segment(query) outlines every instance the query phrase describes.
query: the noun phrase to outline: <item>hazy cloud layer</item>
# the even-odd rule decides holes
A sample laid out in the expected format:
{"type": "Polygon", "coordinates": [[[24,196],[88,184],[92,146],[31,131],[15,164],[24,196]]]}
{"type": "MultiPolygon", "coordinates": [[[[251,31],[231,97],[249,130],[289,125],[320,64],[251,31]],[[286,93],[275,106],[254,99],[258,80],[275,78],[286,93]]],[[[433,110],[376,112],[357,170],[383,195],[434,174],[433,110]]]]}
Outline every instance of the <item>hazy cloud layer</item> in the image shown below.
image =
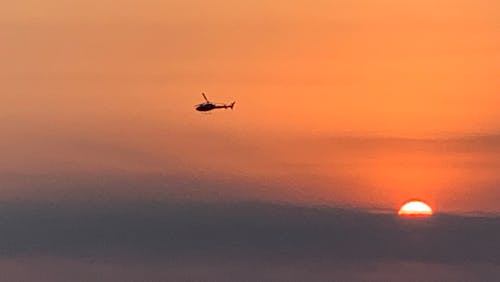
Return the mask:
{"type": "Polygon", "coordinates": [[[134,143],[118,132],[114,136],[110,133],[101,138],[88,136],[76,130],[73,135],[51,135],[45,139],[45,146],[37,141],[41,139],[6,140],[3,144],[5,152],[0,163],[0,186],[3,191],[0,198],[6,201],[13,199],[52,199],[56,201],[74,198],[139,198],[145,196],[164,199],[181,198],[193,200],[222,199],[288,201],[298,203],[394,208],[409,198],[423,198],[439,211],[480,211],[497,212],[500,198],[500,134],[492,135],[446,138],[422,139],[371,137],[288,137],[264,136],[257,140],[244,138],[244,130],[235,132],[206,131],[190,134],[177,130],[155,131],[151,128],[136,132],[134,143]],[[172,141],[172,133],[178,138],[172,141]]]}
{"type": "Polygon", "coordinates": [[[236,280],[293,281],[315,278],[319,281],[327,281],[335,277],[349,280],[394,281],[409,279],[421,281],[455,281],[462,279],[469,281],[493,281],[500,272],[500,220],[496,217],[463,216],[442,214],[426,219],[403,219],[392,214],[324,207],[304,207],[258,203],[178,203],[159,201],[149,203],[131,202],[104,206],[96,203],[57,205],[25,203],[3,204],[0,209],[0,268],[5,270],[4,277],[21,277],[26,281],[45,281],[35,279],[33,273],[45,273],[47,281],[63,281],[69,272],[82,273],[81,278],[96,281],[139,281],[141,277],[154,281],[173,279],[184,281],[204,279],[224,281],[236,280]],[[31,270],[30,274],[17,270],[20,264],[31,270]]]}
{"type": "Polygon", "coordinates": [[[390,214],[322,207],[314,208],[252,203],[236,203],[176,204],[159,201],[148,203],[131,202],[106,206],[91,203],[68,205],[4,204],[1,208],[0,235],[0,249],[3,256],[38,255],[78,257],[141,256],[166,259],[215,257],[256,258],[263,256],[289,260],[302,259],[323,259],[335,261],[358,261],[385,260],[454,263],[482,262],[500,263],[500,221],[497,217],[457,216],[440,214],[428,219],[403,219],[390,214]]]}

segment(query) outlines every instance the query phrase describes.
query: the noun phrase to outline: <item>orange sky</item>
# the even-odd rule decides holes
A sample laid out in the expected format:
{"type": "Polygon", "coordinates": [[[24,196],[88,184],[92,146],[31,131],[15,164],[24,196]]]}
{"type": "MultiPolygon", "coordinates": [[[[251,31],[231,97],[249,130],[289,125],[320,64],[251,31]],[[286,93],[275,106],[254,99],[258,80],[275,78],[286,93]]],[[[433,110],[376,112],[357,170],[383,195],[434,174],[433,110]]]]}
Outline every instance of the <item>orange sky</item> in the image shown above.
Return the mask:
{"type": "MultiPolygon", "coordinates": [[[[4,174],[21,172],[39,174],[67,171],[129,171],[135,173],[162,173],[166,171],[184,174],[230,175],[275,187],[261,192],[223,188],[218,193],[246,197],[335,202],[392,207],[407,198],[430,196],[429,201],[450,209],[468,210],[481,208],[491,201],[491,188],[470,192],[471,186],[492,187],[499,183],[493,172],[498,168],[498,145],[483,150],[480,144],[467,153],[427,147],[416,149],[403,140],[372,145],[368,151],[323,142],[337,136],[356,136],[363,139],[385,136],[409,137],[418,139],[455,138],[472,134],[494,134],[500,131],[500,83],[496,77],[500,68],[500,4],[490,1],[367,1],[285,1],[120,1],[44,1],[29,0],[6,3],[0,12],[0,92],[2,96],[0,118],[3,158],[0,169],[4,174]],[[204,115],[193,111],[192,106],[201,101],[200,91],[206,91],[211,99],[222,102],[237,100],[235,111],[204,115]],[[470,193],[478,195],[474,205],[466,205],[470,193]]],[[[13,188],[4,193],[5,198],[17,194],[13,188]]]]}

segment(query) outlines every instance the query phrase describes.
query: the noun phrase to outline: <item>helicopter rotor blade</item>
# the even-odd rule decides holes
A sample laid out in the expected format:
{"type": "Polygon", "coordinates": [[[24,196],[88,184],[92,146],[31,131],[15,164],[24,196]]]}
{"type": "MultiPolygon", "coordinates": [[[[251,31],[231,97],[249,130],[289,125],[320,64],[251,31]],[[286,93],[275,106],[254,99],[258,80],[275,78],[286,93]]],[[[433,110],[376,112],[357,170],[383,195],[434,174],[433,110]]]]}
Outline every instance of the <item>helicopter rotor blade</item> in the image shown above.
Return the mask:
{"type": "Polygon", "coordinates": [[[205,93],[202,92],[202,95],[207,102],[209,102],[205,94],[205,93]]]}

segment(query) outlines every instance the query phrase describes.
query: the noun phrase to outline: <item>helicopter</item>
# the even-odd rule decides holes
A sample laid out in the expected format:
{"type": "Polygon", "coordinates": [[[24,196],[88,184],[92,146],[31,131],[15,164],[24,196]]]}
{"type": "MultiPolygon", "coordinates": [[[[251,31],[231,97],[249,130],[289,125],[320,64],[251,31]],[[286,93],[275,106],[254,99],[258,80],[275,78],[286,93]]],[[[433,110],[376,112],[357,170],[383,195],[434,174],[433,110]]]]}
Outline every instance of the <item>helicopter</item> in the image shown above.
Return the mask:
{"type": "Polygon", "coordinates": [[[195,106],[197,111],[201,111],[203,112],[210,111],[214,109],[219,109],[223,108],[224,109],[229,109],[227,108],[233,109],[235,102],[233,102],[229,104],[218,104],[210,102],[207,98],[205,94],[206,93],[202,93],[203,98],[207,101],[206,102],[199,104],[195,106]]]}

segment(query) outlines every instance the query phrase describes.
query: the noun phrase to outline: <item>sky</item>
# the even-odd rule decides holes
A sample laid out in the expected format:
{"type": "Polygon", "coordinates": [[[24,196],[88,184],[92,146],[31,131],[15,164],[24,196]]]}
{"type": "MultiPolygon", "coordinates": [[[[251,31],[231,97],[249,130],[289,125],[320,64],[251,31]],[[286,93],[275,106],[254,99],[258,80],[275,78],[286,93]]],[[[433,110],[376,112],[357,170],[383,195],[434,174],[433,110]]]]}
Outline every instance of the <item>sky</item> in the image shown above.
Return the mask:
{"type": "MultiPolygon", "coordinates": [[[[398,1],[394,0],[275,1],[125,0],[119,2],[108,0],[22,0],[5,3],[0,11],[0,153],[0,202],[22,226],[67,213],[76,221],[86,220],[88,209],[73,211],[71,207],[95,207],[101,219],[135,228],[136,222],[107,217],[108,213],[126,213],[128,204],[147,210],[158,203],[210,203],[216,208],[226,203],[263,203],[299,207],[341,208],[371,214],[372,210],[392,214],[408,199],[419,198],[429,203],[436,212],[462,218],[498,215],[500,196],[500,83],[496,77],[500,68],[500,3],[487,0],[398,1]],[[201,113],[194,111],[194,105],[202,102],[201,91],[215,102],[236,102],[235,109],[201,113]]],[[[27,255],[7,243],[3,250],[11,248],[14,255],[29,260],[33,270],[64,262],[86,273],[88,261],[67,262],[65,258],[82,256],[78,251],[60,254],[57,250],[71,247],[60,245],[27,255]]],[[[376,268],[386,275],[403,263],[418,273],[421,267],[433,267],[444,275],[457,270],[441,264],[426,265],[428,260],[397,256],[397,248],[376,268]]],[[[498,264],[498,253],[470,267],[484,270],[491,261],[498,264]]],[[[29,248],[51,243],[35,236],[26,238],[29,248]]],[[[95,272],[114,274],[118,269],[101,263],[95,272]]],[[[65,218],[48,233],[67,232],[65,218]]],[[[100,236],[92,233],[80,244],[98,244],[100,236]]],[[[226,269],[224,263],[214,268],[197,268],[198,273],[208,272],[226,269]]],[[[17,262],[6,256],[0,267],[8,269],[17,262]]],[[[140,235],[137,244],[146,248],[149,237],[140,235]]],[[[92,220],[81,229],[99,229],[92,220]]],[[[476,223],[466,223],[464,229],[476,230],[476,223]]],[[[116,248],[127,251],[127,243],[119,242],[116,248]]],[[[460,226],[445,221],[445,229],[460,226]]],[[[383,234],[395,232],[390,223],[383,234]]],[[[308,229],[293,222],[290,228],[308,229]]],[[[360,257],[370,256],[370,251],[356,254],[360,257]]],[[[259,213],[259,204],[250,213],[259,213]]],[[[484,234],[471,232],[484,240],[484,234]]],[[[159,209],[155,215],[169,213],[159,209]]],[[[346,226],[332,224],[341,230],[346,226]]],[[[12,229],[8,224],[0,228],[12,229]]]]}
{"type": "MultiPolygon", "coordinates": [[[[109,178],[119,182],[120,175],[150,178],[161,187],[144,187],[145,194],[186,197],[173,176],[222,186],[206,193],[188,195],[196,198],[249,199],[395,208],[408,198],[421,197],[448,211],[497,210],[498,193],[499,113],[499,85],[496,75],[500,62],[499,5],[491,1],[320,1],[313,5],[300,1],[220,1],[212,3],[201,1],[148,1],[125,1],[118,6],[112,1],[22,1],[7,4],[1,13],[1,116],[3,156],[0,165],[5,184],[1,198],[64,198],[67,188],[51,188],[46,186],[63,186],[73,178],[109,178]],[[192,106],[202,101],[202,90],[215,102],[237,102],[235,111],[198,114],[192,106]],[[233,182],[259,186],[263,190],[227,187],[233,182]]],[[[117,197],[133,196],[110,184],[105,190],[117,197]]],[[[74,194],[102,193],[75,189],[74,194]]]]}

